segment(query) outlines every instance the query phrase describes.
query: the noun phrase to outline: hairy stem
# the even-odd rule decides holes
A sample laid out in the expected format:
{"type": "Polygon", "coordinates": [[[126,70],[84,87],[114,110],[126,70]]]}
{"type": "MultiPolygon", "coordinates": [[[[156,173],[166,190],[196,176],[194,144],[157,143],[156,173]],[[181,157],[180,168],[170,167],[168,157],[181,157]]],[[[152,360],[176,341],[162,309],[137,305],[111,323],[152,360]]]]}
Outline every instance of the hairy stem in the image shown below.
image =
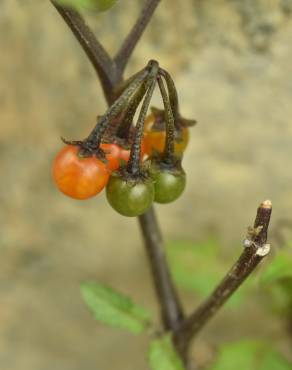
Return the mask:
{"type": "Polygon", "coordinates": [[[170,99],[170,103],[171,105],[175,123],[176,125],[178,124],[179,112],[179,107],[178,96],[174,81],[173,80],[169,73],[165,70],[161,68],[160,71],[160,73],[164,78],[166,82],[170,99]]]}
{"type": "Polygon", "coordinates": [[[145,80],[149,73],[148,69],[143,69],[140,74],[138,74],[136,78],[125,90],[119,97],[110,107],[107,111],[98,121],[95,127],[89,136],[87,140],[94,142],[95,145],[98,146],[100,145],[102,137],[108,125],[109,120],[114,117],[118,115],[123,109],[132,95],[133,95],[135,91],[139,86],[145,80]]]}
{"type": "Polygon", "coordinates": [[[190,342],[196,335],[216,313],[219,309],[230,297],[253,271],[259,263],[269,252],[269,246],[266,244],[267,240],[267,235],[272,209],[271,201],[266,201],[261,203],[258,209],[254,225],[248,239],[248,246],[245,246],[243,251],[239,258],[228,273],[223,279],[210,296],[187,318],[176,332],[174,336],[174,342],[181,353],[186,353],[188,349],[190,342]]]}
{"type": "Polygon", "coordinates": [[[168,95],[167,94],[164,84],[160,76],[158,76],[158,83],[161,94],[162,97],[165,110],[166,132],[165,149],[164,147],[163,159],[167,162],[172,161],[172,160],[174,156],[174,133],[175,129],[174,122],[174,117],[173,112],[168,95]]]}
{"type": "Polygon", "coordinates": [[[147,90],[141,109],[135,129],[135,135],[131,149],[130,153],[130,157],[127,165],[127,169],[130,174],[135,175],[140,173],[141,144],[143,136],[143,131],[145,119],[155,87],[156,83],[156,78],[158,71],[158,63],[154,60],[152,64],[152,69],[149,76],[149,80],[146,83],[146,90],[147,90]]]}
{"type": "Polygon", "coordinates": [[[123,138],[127,140],[128,141],[130,137],[131,129],[136,111],[144,96],[146,92],[147,86],[145,82],[144,82],[139,89],[131,99],[131,100],[128,105],[124,114],[122,122],[116,133],[116,134],[119,138],[123,138]]]}

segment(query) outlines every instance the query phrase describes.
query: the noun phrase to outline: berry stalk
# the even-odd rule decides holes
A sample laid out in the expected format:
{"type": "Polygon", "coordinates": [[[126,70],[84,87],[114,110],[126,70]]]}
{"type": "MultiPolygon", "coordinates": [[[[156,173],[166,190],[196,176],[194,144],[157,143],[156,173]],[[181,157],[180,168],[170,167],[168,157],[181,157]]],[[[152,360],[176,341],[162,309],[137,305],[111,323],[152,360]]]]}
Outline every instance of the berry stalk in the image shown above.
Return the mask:
{"type": "Polygon", "coordinates": [[[173,160],[174,154],[175,124],[173,111],[171,105],[170,99],[166,91],[164,84],[160,75],[158,75],[157,79],[160,91],[162,97],[165,110],[166,131],[166,135],[165,146],[164,151],[162,155],[165,162],[170,162],[173,160]]]}
{"type": "Polygon", "coordinates": [[[149,74],[148,68],[142,70],[120,96],[106,112],[103,116],[99,118],[97,123],[95,127],[91,133],[85,141],[91,145],[96,149],[98,148],[101,142],[102,136],[104,133],[111,118],[116,116],[123,110],[129,99],[142,82],[146,79],[149,74]]]}
{"type": "Polygon", "coordinates": [[[164,79],[166,83],[168,91],[170,103],[172,109],[172,113],[173,113],[175,127],[179,130],[180,128],[178,121],[179,121],[179,109],[178,94],[173,80],[169,73],[165,70],[161,68],[160,67],[159,73],[164,79]]]}
{"type": "Polygon", "coordinates": [[[127,170],[130,174],[135,175],[139,174],[140,166],[141,143],[143,135],[144,125],[145,120],[146,116],[155,87],[159,68],[158,62],[154,61],[150,61],[148,65],[151,67],[151,71],[150,71],[148,79],[146,83],[146,87],[147,91],[141,109],[135,129],[135,135],[130,154],[130,156],[127,167],[127,170]]]}
{"type": "Polygon", "coordinates": [[[131,99],[127,108],[126,109],[122,122],[117,132],[117,136],[124,139],[128,140],[130,135],[130,131],[136,111],[143,98],[144,97],[147,90],[146,82],[144,82],[137,91],[131,99]]]}

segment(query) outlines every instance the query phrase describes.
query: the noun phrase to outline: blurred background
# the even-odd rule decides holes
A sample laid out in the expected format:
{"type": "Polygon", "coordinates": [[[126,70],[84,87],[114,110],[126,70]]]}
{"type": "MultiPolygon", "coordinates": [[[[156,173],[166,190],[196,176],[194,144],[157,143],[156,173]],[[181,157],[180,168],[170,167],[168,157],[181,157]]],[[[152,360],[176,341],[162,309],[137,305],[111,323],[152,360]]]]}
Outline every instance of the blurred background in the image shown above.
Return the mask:
{"type": "MultiPolygon", "coordinates": [[[[105,327],[95,322],[80,298],[79,283],[85,280],[94,279],[113,286],[156,312],[157,308],[136,219],[122,218],[109,207],[103,195],[88,201],[79,202],[67,198],[57,191],[51,180],[51,162],[61,146],[60,135],[70,139],[84,138],[94,125],[96,115],[103,113],[106,106],[95,73],[75,39],[49,1],[29,0],[0,0],[0,167],[1,171],[0,194],[0,370],[46,370],[147,369],[145,352],[148,340],[105,327]]],[[[188,118],[196,118],[199,123],[191,132],[191,141],[185,156],[184,166],[188,176],[188,184],[184,195],[174,204],[156,207],[171,259],[179,261],[173,268],[182,289],[182,296],[189,311],[206,293],[204,283],[209,280],[208,269],[218,272],[207,288],[223,276],[238,253],[247,228],[253,221],[258,203],[271,198],[274,207],[272,230],[284,219],[290,219],[292,206],[291,136],[292,96],[292,0],[163,0],[134,54],[127,70],[129,76],[154,58],[173,75],[178,88],[182,114],[188,118]],[[216,250],[212,258],[193,255],[185,259],[195,249],[201,251],[212,244],[216,250]],[[199,288],[193,287],[189,276],[195,280],[197,270],[201,271],[199,288]],[[179,252],[180,258],[171,258],[179,252]]],[[[283,316],[270,310],[271,300],[265,300],[255,278],[253,290],[242,302],[223,309],[197,339],[193,351],[202,367],[213,359],[218,343],[242,338],[271,339],[275,348],[291,359],[291,333],[283,316]]],[[[136,18],[142,1],[122,0],[109,12],[85,16],[111,55],[115,52],[136,18]]],[[[278,249],[277,241],[272,234],[273,248],[278,249]]]]}

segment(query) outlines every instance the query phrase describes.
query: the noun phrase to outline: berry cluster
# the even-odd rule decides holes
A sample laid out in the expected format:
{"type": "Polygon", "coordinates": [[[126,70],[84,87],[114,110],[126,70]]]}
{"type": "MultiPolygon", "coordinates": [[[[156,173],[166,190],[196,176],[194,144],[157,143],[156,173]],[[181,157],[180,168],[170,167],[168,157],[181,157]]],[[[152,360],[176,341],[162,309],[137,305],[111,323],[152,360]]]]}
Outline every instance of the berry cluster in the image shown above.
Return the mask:
{"type": "Polygon", "coordinates": [[[186,182],[186,175],[181,165],[182,155],[187,145],[189,136],[188,126],[194,125],[196,121],[183,119],[179,113],[177,92],[173,81],[169,74],[159,66],[157,62],[151,60],[144,69],[136,74],[122,85],[117,92],[118,97],[104,115],[99,117],[96,126],[87,138],[81,141],[70,141],[63,139],[66,145],[57,155],[53,164],[53,178],[60,191],[69,196],[76,199],[87,199],[99,193],[106,187],[106,193],[109,204],[119,213],[126,216],[137,216],[143,214],[151,205],[153,201],[160,203],[168,203],[177,199],[184,190],[186,182]],[[146,117],[156,84],[158,84],[164,106],[164,111],[152,107],[152,113],[146,117]],[[135,114],[142,103],[136,124],[133,124],[135,114]]]}

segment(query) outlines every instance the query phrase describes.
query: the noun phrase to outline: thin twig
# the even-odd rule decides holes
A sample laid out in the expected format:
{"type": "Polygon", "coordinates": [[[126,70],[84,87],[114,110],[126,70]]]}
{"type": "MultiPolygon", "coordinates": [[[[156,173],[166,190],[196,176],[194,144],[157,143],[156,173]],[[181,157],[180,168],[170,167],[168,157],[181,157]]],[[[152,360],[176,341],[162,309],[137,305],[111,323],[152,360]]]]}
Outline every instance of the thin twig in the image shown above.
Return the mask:
{"type": "Polygon", "coordinates": [[[160,1],[161,0],[146,0],[145,4],[136,22],[123,43],[120,49],[114,58],[115,63],[117,68],[117,75],[122,76],[130,57],[134,50],[139,40],[152,17],[153,14],[160,1]]]}
{"type": "Polygon", "coordinates": [[[153,207],[138,218],[142,232],[151,269],[158,301],[160,303],[162,320],[166,329],[172,330],[176,330],[183,319],[184,315],[171,278],[166,259],[163,247],[163,242],[154,211],[153,207]]]}
{"type": "Polygon", "coordinates": [[[120,114],[137,88],[141,85],[147,77],[149,72],[146,68],[139,73],[136,78],[123,92],[114,102],[108,109],[104,115],[100,117],[95,127],[88,137],[88,141],[92,141],[98,146],[101,144],[102,136],[108,126],[108,122],[113,118],[120,114]]]}
{"type": "Polygon", "coordinates": [[[157,61],[151,61],[147,64],[151,69],[149,75],[148,80],[145,81],[146,92],[139,114],[135,127],[135,131],[133,141],[131,146],[130,155],[127,165],[127,172],[133,176],[140,176],[141,172],[141,168],[140,164],[141,158],[141,148],[143,136],[145,119],[147,114],[152,97],[155,89],[156,83],[156,78],[158,73],[159,65],[157,61]]]}
{"type": "Polygon", "coordinates": [[[174,336],[174,341],[180,353],[186,353],[191,340],[205,325],[216,313],[218,310],[238,288],[252,272],[259,263],[269,252],[269,245],[266,244],[267,240],[267,233],[272,210],[272,206],[270,201],[265,201],[259,206],[253,228],[249,230],[248,238],[245,241],[245,246],[243,251],[239,258],[229,272],[209,297],[186,319],[174,336]]]}
{"type": "Polygon", "coordinates": [[[115,84],[116,84],[116,70],[115,65],[110,57],[99,41],[97,39],[80,14],[75,10],[64,7],[51,0],[52,3],[62,17],[73,33],[85,52],[92,64],[101,82],[105,97],[108,103],[112,101],[113,97],[112,96],[115,84]]]}
{"type": "Polygon", "coordinates": [[[161,78],[161,76],[158,76],[157,81],[158,79],[158,83],[164,106],[165,117],[166,127],[166,138],[164,148],[163,156],[163,160],[167,162],[172,161],[174,156],[175,125],[174,118],[174,112],[171,106],[171,104],[169,96],[166,91],[164,84],[161,78]]]}

